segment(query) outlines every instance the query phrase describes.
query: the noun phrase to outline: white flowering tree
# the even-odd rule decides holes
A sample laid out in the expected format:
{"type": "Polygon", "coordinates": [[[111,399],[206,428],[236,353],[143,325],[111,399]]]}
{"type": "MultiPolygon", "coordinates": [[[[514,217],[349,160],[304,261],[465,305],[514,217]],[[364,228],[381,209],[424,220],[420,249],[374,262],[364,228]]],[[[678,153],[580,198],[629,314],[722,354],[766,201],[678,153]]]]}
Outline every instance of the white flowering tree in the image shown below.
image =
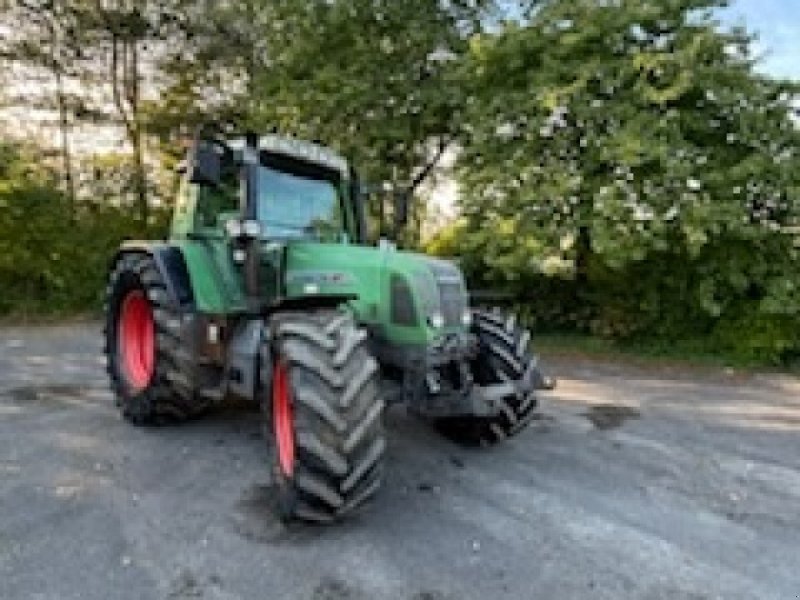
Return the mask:
{"type": "Polygon", "coordinates": [[[509,25],[497,34],[473,39],[469,77],[474,86],[467,100],[467,134],[459,162],[459,179],[462,186],[466,250],[494,280],[529,281],[534,274],[577,280],[583,290],[602,285],[615,287],[613,294],[634,293],[652,297],[629,298],[631,304],[650,302],[650,320],[657,319],[664,302],[685,303],[716,319],[737,297],[752,296],[760,309],[800,310],[800,277],[791,264],[796,252],[786,231],[800,213],[800,135],[792,113],[798,86],[756,75],[749,37],[742,31],[723,32],[710,18],[714,0],[550,0],[539,3],[524,25],[509,25]],[[651,282],[646,290],[625,279],[638,272],[645,279],[654,272],[671,281],[651,282]],[[659,285],[669,287],[670,298],[659,297],[659,285]],[[671,273],[660,273],[659,263],[669,261],[671,273]]]}

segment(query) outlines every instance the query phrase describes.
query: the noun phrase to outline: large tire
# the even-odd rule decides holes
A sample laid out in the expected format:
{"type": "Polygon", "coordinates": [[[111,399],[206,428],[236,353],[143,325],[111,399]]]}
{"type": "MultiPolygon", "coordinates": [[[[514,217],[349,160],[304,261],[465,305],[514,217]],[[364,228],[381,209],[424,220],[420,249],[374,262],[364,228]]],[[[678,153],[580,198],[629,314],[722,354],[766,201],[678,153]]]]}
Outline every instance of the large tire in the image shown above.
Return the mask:
{"type": "Polygon", "coordinates": [[[475,383],[485,385],[514,381],[531,380],[530,388],[518,394],[511,394],[500,400],[500,409],[497,415],[492,417],[460,417],[440,419],[437,423],[439,430],[447,437],[460,443],[485,446],[494,444],[519,433],[535,418],[537,402],[534,385],[541,380],[537,367],[537,359],[529,349],[531,336],[528,330],[519,326],[515,315],[505,315],[496,309],[492,311],[473,310],[472,332],[478,337],[479,352],[471,367],[475,383]]]}
{"type": "Polygon", "coordinates": [[[133,424],[141,425],[185,420],[202,412],[210,404],[196,393],[189,378],[181,368],[179,322],[175,309],[171,307],[162,276],[150,256],[143,253],[125,253],[118,259],[111,272],[106,292],[105,311],[104,348],[111,387],[122,415],[133,424]]]}
{"type": "Polygon", "coordinates": [[[384,401],[381,397],[377,363],[366,348],[366,332],[356,326],[350,314],[342,311],[327,310],[309,313],[288,313],[276,315],[271,322],[272,339],[265,342],[261,357],[262,407],[279,515],[284,520],[296,519],[319,522],[331,522],[347,515],[375,493],[381,485],[385,444],[383,422],[384,401]]]}

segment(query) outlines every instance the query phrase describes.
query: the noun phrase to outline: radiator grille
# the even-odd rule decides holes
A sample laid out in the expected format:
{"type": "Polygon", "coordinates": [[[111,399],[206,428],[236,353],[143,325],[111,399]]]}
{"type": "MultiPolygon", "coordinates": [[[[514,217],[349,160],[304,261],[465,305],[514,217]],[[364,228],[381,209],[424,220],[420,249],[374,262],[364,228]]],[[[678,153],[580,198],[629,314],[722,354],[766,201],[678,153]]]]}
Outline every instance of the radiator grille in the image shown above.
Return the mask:
{"type": "Polygon", "coordinates": [[[462,316],[468,305],[468,300],[462,276],[457,266],[448,261],[431,259],[429,265],[436,281],[439,294],[441,312],[447,327],[456,327],[462,325],[462,316]]]}

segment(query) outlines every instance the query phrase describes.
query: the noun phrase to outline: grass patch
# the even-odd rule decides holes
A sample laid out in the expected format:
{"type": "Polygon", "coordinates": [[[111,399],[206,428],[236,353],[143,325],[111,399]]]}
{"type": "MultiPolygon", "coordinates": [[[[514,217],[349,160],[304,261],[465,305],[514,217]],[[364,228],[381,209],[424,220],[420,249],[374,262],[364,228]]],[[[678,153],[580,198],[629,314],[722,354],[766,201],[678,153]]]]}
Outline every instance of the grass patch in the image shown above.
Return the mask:
{"type": "Polygon", "coordinates": [[[545,354],[562,355],[571,355],[632,361],[652,366],[668,364],[679,366],[710,368],[714,369],[735,368],[741,370],[752,370],[800,374],[800,362],[780,367],[766,361],[760,361],[722,353],[701,339],[672,341],[640,339],[628,341],[620,341],[583,334],[569,333],[545,333],[534,335],[534,347],[545,354]]]}

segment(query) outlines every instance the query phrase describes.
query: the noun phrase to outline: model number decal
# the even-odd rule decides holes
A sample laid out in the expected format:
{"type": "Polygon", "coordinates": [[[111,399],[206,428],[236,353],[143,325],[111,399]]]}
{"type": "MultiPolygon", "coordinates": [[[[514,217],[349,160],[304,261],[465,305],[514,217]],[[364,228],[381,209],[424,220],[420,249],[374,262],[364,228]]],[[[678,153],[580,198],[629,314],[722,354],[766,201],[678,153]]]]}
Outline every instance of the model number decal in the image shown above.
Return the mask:
{"type": "Polygon", "coordinates": [[[310,284],[327,285],[350,285],[355,283],[353,276],[350,273],[337,271],[301,271],[290,273],[287,278],[290,284],[295,284],[306,285],[310,284]]]}

